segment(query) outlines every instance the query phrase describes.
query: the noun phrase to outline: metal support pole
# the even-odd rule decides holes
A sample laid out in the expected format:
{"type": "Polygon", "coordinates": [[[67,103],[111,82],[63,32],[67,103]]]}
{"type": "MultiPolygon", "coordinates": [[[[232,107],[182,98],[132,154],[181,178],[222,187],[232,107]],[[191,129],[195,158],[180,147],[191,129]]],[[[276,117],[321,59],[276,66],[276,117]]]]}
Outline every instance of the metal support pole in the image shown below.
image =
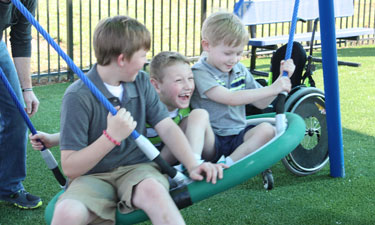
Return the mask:
{"type": "Polygon", "coordinates": [[[321,36],[322,54],[325,97],[326,114],[327,123],[330,166],[331,177],[345,177],[345,173],[343,151],[343,143],[341,121],[340,111],[339,92],[337,56],[335,25],[334,10],[334,0],[319,0],[319,10],[320,18],[321,36]]]}
{"type": "MultiPolygon", "coordinates": [[[[201,29],[203,24],[203,23],[207,16],[207,0],[201,0],[201,29]]],[[[203,49],[201,45],[200,46],[200,53],[204,52],[203,51],[203,49]]],[[[200,38],[200,43],[201,41],[201,36],[200,38]]]]}
{"type": "MultiPolygon", "coordinates": [[[[66,0],[67,14],[66,12],[67,28],[67,52],[68,56],[72,59],[74,59],[73,54],[73,42],[74,44],[73,37],[73,11],[72,0],[66,0]]],[[[72,70],[68,67],[68,76],[67,74],[68,79],[72,82],[74,81],[74,74],[72,70]]]]}

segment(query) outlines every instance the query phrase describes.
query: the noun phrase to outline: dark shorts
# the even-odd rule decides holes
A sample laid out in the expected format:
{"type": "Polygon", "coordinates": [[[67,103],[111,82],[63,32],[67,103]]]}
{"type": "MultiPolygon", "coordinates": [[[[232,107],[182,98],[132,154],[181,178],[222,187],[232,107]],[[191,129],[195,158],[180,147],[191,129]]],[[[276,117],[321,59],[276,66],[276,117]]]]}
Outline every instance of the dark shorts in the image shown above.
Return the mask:
{"type": "Polygon", "coordinates": [[[244,136],[246,132],[256,126],[252,125],[249,125],[238,134],[234,135],[226,136],[215,135],[215,144],[216,154],[212,162],[217,162],[223,154],[226,157],[233,153],[244,141],[244,136]]]}

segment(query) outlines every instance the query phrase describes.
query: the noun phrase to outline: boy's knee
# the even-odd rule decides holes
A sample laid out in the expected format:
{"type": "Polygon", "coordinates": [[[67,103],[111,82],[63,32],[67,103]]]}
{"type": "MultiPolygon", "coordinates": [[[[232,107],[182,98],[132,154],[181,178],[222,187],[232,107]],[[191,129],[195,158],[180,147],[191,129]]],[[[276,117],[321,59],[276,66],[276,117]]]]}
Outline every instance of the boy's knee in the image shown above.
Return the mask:
{"type": "Polygon", "coordinates": [[[269,137],[270,139],[275,136],[275,130],[274,126],[273,126],[269,123],[262,123],[258,126],[260,126],[261,130],[264,134],[265,135],[269,137]]]}
{"type": "Polygon", "coordinates": [[[208,112],[204,109],[195,109],[190,112],[189,117],[190,118],[195,120],[206,121],[208,122],[209,120],[209,116],[208,112]]]}
{"type": "Polygon", "coordinates": [[[133,198],[133,201],[142,202],[158,201],[158,199],[163,199],[164,194],[169,194],[167,190],[160,182],[155,179],[151,178],[147,178],[139,183],[136,187],[134,191],[135,191],[133,198]]]}
{"type": "Polygon", "coordinates": [[[69,199],[65,199],[60,202],[56,205],[53,217],[52,224],[83,224],[88,220],[89,216],[89,212],[87,208],[86,208],[84,204],[76,200],[69,199]]]}

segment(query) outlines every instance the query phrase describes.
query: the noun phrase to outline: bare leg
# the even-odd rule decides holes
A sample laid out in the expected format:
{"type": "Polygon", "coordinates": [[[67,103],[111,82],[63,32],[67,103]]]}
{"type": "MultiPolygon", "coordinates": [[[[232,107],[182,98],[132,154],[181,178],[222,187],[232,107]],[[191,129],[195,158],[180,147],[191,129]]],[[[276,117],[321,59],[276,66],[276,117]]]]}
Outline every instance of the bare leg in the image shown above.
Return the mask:
{"type": "Polygon", "coordinates": [[[244,141],[229,157],[235,162],[251,153],[257,149],[265,144],[274,137],[275,133],[274,129],[272,125],[268,123],[262,123],[246,132],[244,136],[244,141]]]}
{"type": "Polygon", "coordinates": [[[167,146],[164,146],[160,154],[163,159],[170,165],[173,165],[177,163],[177,160],[173,155],[167,146]]]}
{"type": "MultiPolygon", "coordinates": [[[[215,155],[215,138],[214,133],[211,127],[208,112],[202,109],[196,109],[192,110],[188,117],[182,120],[179,125],[185,134],[193,150],[193,153],[199,157],[203,155],[203,158],[208,160],[212,159],[215,155]]],[[[162,149],[161,154],[162,158],[166,160],[171,165],[175,164],[177,161],[168,148],[166,146],[162,149]]]]}
{"type": "Polygon", "coordinates": [[[211,127],[209,116],[208,112],[202,109],[196,109],[190,112],[189,117],[184,119],[183,123],[186,123],[186,127],[184,131],[187,138],[195,154],[201,156],[206,159],[212,159],[215,155],[215,138],[214,133],[211,127]]]}
{"type": "Polygon", "coordinates": [[[153,179],[149,178],[142,181],[136,186],[133,193],[132,202],[134,206],[143,210],[148,216],[153,224],[157,225],[158,224],[175,224],[173,225],[185,224],[185,223],[177,207],[173,201],[168,191],[157,181],[153,179]]]}
{"type": "Polygon", "coordinates": [[[53,217],[51,224],[54,225],[59,225],[68,224],[75,225],[75,224],[79,225],[88,224],[98,217],[86,208],[84,204],[79,201],[71,199],[65,199],[67,200],[63,200],[56,205],[53,217]]]}

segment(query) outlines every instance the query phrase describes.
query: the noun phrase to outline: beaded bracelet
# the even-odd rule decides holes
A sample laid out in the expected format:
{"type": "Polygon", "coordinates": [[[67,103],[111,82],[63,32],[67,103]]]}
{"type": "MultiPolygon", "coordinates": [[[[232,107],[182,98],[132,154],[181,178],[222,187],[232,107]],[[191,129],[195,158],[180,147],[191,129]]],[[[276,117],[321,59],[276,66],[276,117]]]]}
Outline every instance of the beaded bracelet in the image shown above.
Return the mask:
{"type": "Polygon", "coordinates": [[[106,131],[107,130],[103,130],[103,134],[107,137],[107,139],[116,145],[119,146],[121,145],[121,143],[112,138],[106,131]]]}
{"type": "Polygon", "coordinates": [[[22,89],[22,92],[33,91],[33,89],[31,88],[26,88],[22,89]]]}

